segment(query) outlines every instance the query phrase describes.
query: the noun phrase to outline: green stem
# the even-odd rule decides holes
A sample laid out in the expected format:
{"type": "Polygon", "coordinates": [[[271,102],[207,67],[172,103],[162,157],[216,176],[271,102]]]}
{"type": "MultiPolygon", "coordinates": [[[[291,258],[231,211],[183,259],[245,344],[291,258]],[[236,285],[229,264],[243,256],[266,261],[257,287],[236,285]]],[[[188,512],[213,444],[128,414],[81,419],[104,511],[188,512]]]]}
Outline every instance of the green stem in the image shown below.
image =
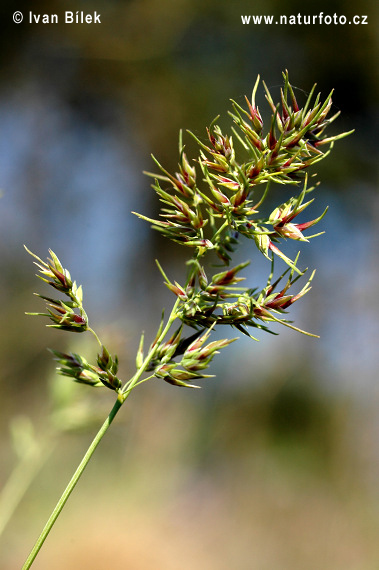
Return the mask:
{"type": "Polygon", "coordinates": [[[178,297],[173,307],[169,318],[166,325],[162,331],[160,335],[147,355],[142,364],[135,374],[131,379],[125,386],[122,391],[119,395],[119,399],[123,402],[129,394],[131,390],[135,387],[139,380],[141,376],[146,370],[150,362],[154,356],[160,344],[166,335],[174,321],[175,321],[177,317],[176,310],[180,301],[178,297]]]}
{"type": "Polygon", "coordinates": [[[214,234],[211,239],[212,243],[213,242],[215,238],[219,236],[225,228],[229,226],[229,221],[225,221],[218,229],[214,234]]]}
{"type": "Polygon", "coordinates": [[[87,330],[92,333],[94,337],[95,337],[97,341],[100,346],[101,347],[102,347],[102,343],[96,332],[90,327],[89,326],[87,330]]]}
{"type": "MultiPolygon", "coordinates": [[[[157,349],[173,323],[177,317],[176,310],[179,303],[179,299],[177,299],[174,305],[166,325],[140,367],[130,381],[124,386],[123,391],[118,394],[117,400],[108,417],[95,437],[54,509],[49,518],[41,534],[35,544],[31,552],[21,570],[28,570],[31,566],[45,541],[54,524],[79,480],[94,452],[103,437],[110,426],[116,415],[133,388],[141,382],[140,378],[147,368],[157,349]]],[[[96,337],[99,340],[95,332],[91,329],[89,329],[96,337]]]]}
{"type": "Polygon", "coordinates": [[[111,424],[123,403],[118,399],[115,403],[109,415],[92,442],[61,497],[49,518],[41,534],[35,544],[31,552],[21,570],[28,570],[31,566],[47,537],[55,522],[80,478],[95,450],[111,424]]]}

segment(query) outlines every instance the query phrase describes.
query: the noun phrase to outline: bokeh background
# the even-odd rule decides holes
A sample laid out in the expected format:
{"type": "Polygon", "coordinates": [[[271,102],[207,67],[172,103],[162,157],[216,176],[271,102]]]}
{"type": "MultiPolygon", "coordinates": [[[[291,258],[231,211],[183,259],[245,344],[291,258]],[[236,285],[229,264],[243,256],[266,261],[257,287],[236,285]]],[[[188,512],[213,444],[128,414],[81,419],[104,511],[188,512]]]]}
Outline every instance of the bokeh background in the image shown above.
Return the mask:
{"type": "MultiPolygon", "coordinates": [[[[91,353],[96,348],[92,342],[45,328],[43,322],[23,314],[42,307],[32,294],[39,286],[23,243],[44,258],[50,246],[83,287],[91,322],[120,356],[125,377],[132,373],[140,332],[154,335],[163,305],[169,309],[173,301],[153,263],[157,256],[170,275],[181,281],[185,251],[170,244],[129,212],[156,213],[157,204],[144,170],[153,170],[151,152],[170,170],[177,166],[177,132],[183,127],[204,136],[204,129],[218,113],[226,126],[230,97],[240,101],[251,92],[258,72],[276,96],[286,68],[301,100],[316,82],[324,97],[335,87],[334,108],[343,112],[333,132],[356,129],[354,135],[337,143],[331,157],[317,166],[321,183],[313,213],[331,207],[321,226],[326,233],[302,248],[303,265],[318,268],[312,291],[293,311],[296,324],[322,336],[318,341],[281,329],[279,338],[261,334],[259,344],[242,338],[215,359],[212,371],[217,375],[199,390],[185,390],[150,381],[133,393],[101,445],[35,563],[35,569],[226,570],[373,570],[379,568],[379,529],[378,244],[378,3],[373,0],[302,2],[295,0],[166,0],[39,2],[2,2],[0,8],[0,306],[0,484],[3,488],[20,458],[33,457],[20,471],[30,473],[31,484],[0,538],[0,566],[6,570],[20,568],[47,517],[113,401],[112,394],[76,386],[57,376],[47,346],[91,353]],[[241,25],[241,14],[317,14],[367,15],[367,25],[241,25]],[[62,24],[66,9],[101,13],[101,25],[62,24]],[[28,23],[28,12],[60,15],[60,25],[28,23]],[[24,22],[16,26],[11,19],[15,9],[24,13],[24,22]]],[[[264,275],[258,262],[248,276],[260,286],[264,275]]],[[[240,256],[248,259],[252,249],[247,246],[240,256]]],[[[261,90],[258,101],[262,110],[266,104],[261,90]]]]}

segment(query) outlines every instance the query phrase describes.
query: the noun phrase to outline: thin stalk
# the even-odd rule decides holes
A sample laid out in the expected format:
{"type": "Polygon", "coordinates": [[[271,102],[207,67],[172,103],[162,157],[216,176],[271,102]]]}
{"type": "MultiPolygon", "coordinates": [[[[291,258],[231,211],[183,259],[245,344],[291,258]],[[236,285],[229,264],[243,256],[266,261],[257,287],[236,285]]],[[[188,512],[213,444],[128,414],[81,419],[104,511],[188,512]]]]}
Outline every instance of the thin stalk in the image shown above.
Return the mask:
{"type": "MultiPolygon", "coordinates": [[[[134,388],[139,385],[155,377],[155,374],[153,374],[141,380],[134,384],[134,388]]],[[[130,391],[131,393],[132,388],[129,387],[129,383],[125,388],[125,394],[129,395],[130,391]]]]}
{"type": "Polygon", "coordinates": [[[114,419],[122,404],[118,399],[114,405],[109,415],[96,435],[79,465],[70,481],[49,518],[44,528],[22,568],[22,570],[28,570],[31,566],[47,537],[54,524],[66,503],[68,499],[79,480],[95,450],[114,419]]]}
{"type": "Polygon", "coordinates": [[[229,222],[227,221],[225,221],[218,229],[214,234],[212,237],[211,241],[212,241],[221,234],[224,229],[229,226],[229,222]]]}
{"type": "Polygon", "coordinates": [[[31,566],[45,541],[49,533],[75,487],[94,452],[103,437],[114,419],[122,404],[118,399],[114,405],[109,415],[96,435],[79,465],[66,488],[49,518],[44,528],[22,568],[22,570],[28,570],[31,566]]]}
{"type": "Polygon", "coordinates": [[[97,341],[100,346],[101,347],[102,347],[102,343],[96,332],[90,327],[89,326],[87,330],[92,333],[94,337],[95,337],[97,341]]]}
{"type": "Polygon", "coordinates": [[[160,343],[166,335],[172,324],[177,319],[176,309],[179,303],[179,299],[177,299],[172,310],[166,325],[162,331],[153,347],[144,360],[141,366],[119,394],[117,399],[109,415],[96,435],[75,472],[53,511],[21,570],[29,570],[52,528],[84,471],[88,463],[101,440],[107,431],[119,410],[131,391],[137,384],[141,383],[140,378],[147,368],[157,349],[160,343]]]}

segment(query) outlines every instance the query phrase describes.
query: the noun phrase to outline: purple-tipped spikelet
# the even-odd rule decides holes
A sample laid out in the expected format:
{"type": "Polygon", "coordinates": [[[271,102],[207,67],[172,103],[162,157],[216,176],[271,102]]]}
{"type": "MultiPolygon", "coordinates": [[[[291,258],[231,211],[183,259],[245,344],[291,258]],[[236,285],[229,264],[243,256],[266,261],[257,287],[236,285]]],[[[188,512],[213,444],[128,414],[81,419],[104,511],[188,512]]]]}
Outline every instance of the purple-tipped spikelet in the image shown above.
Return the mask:
{"type": "Polygon", "coordinates": [[[283,74],[284,84],[276,104],[264,82],[265,97],[272,114],[266,125],[256,101],[260,78],[256,79],[251,98],[247,98],[245,107],[232,100],[231,130],[226,134],[217,123],[218,116],[205,131],[205,141],[190,133],[199,149],[193,159],[187,156],[180,131],[179,142],[179,158],[177,170],[172,175],[153,157],[159,174],[146,173],[154,179],[152,186],[162,205],[158,220],[136,213],[164,236],[192,251],[187,278],[183,284],[170,280],[157,262],[166,286],[177,298],[166,327],[163,314],[157,334],[145,353],[143,334],[136,355],[136,377],[123,385],[118,376],[118,357],[110,354],[90,327],[83,306],[83,293],[52,250],[46,263],[31,252],[39,271],[39,278],[64,296],[65,300],[39,295],[46,303],[46,313],[33,313],[48,317],[53,322],[49,326],[72,332],[92,331],[102,346],[94,366],[79,355],[55,352],[61,374],[91,385],[104,385],[120,394],[130,391],[144,371],[177,386],[194,387],[193,380],[209,377],[204,373],[215,354],[235,340],[224,339],[208,342],[210,334],[217,325],[229,325],[251,337],[249,329],[260,329],[272,333],[271,324],[278,323],[299,331],[286,316],[287,310],[309,291],[314,272],[300,290],[292,292],[297,281],[306,271],[298,267],[299,253],[293,261],[285,252],[286,239],[304,243],[321,233],[309,235],[307,230],[320,222],[327,210],[309,220],[302,220],[301,216],[314,200],[307,197],[319,184],[309,187],[307,170],[329,154],[335,141],[349,134],[325,135],[326,131],[339,114],[328,117],[332,106],[332,92],[322,101],[314,86],[304,104],[296,98],[286,70],[283,74]],[[234,252],[244,237],[271,262],[269,278],[262,289],[245,286],[242,274],[250,262],[240,263],[230,267],[234,252]],[[290,185],[294,195],[285,202],[281,197],[272,212],[265,212],[267,194],[281,193],[282,185],[290,185]],[[289,266],[274,283],[274,260],[289,266]],[[207,261],[212,255],[220,260],[224,267],[215,271],[207,261]],[[175,331],[168,333],[174,321],[180,321],[175,331]],[[288,273],[285,285],[279,285],[288,273]],[[186,326],[192,329],[186,334],[186,326]]]}

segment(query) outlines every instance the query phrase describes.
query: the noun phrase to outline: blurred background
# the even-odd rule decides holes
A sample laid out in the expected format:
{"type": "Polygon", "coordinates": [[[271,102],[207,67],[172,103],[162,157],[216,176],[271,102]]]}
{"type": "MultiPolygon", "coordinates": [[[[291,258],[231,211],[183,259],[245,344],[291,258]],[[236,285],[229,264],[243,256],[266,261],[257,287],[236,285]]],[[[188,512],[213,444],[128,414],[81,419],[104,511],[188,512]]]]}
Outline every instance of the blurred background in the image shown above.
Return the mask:
{"type": "MultiPolygon", "coordinates": [[[[158,325],[162,307],[170,308],[174,300],[163,284],[154,262],[157,256],[172,279],[183,280],[186,251],[172,245],[129,212],[156,213],[158,203],[143,170],[154,170],[151,152],[169,169],[176,169],[178,130],[189,129],[201,137],[216,114],[225,126],[231,98],[240,102],[251,93],[258,72],[277,98],[285,68],[301,101],[315,81],[324,98],[335,87],[334,110],[342,110],[333,132],[355,129],[355,134],[336,143],[332,156],[318,165],[320,185],[313,218],[329,205],[329,212],[321,224],[326,233],[302,248],[302,265],[318,268],[313,289],[291,314],[297,325],[321,336],[318,341],[281,328],[279,338],[259,333],[259,343],[243,339],[224,350],[214,361],[211,371],[218,376],[203,383],[203,390],[183,390],[158,381],[147,383],[134,392],[105,438],[36,561],[35,568],[198,570],[320,570],[373,570],[379,568],[379,479],[378,292],[378,63],[378,2],[359,1],[237,0],[233,3],[210,0],[58,1],[28,3],[4,1],[0,8],[0,323],[0,418],[1,488],[35,439],[41,445],[39,471],[18,507],[0,539],[0,567],[7,570],[19,569],[74,469],[113,404],[113,394],[75,385],[55,375],[54,365],[46,347],[92,354],[96,347],[90,340],[46,328],[41,320],[25,316],[25,311],[40,311],[43,305],[31,293],[42,290],[23,243],[44,259],[51,247],[83,288],[92,325],[121,360],[122,376],[132,375],[141,330],[150,340],[158,325]],[[367,15],[367,25],[241,25],[242,14],[317,14],[367,15]],[[101,13],[101,25],[62,24],[66,10],[101,13]],[[59,14],[60,24],[28,23],[28,13],[59,14]],[[11,20],[15,8],[25,15],[19,26],[11,20]]],[[[262,288],[266,281],[259,261],[247,271],[251,283],[262,288]]],[[[251,243],[241,250],[241,259],[250,258],[251,243]]],[[[257,101],[262,111],[267,109],[261,88],[257,101]]]]}

